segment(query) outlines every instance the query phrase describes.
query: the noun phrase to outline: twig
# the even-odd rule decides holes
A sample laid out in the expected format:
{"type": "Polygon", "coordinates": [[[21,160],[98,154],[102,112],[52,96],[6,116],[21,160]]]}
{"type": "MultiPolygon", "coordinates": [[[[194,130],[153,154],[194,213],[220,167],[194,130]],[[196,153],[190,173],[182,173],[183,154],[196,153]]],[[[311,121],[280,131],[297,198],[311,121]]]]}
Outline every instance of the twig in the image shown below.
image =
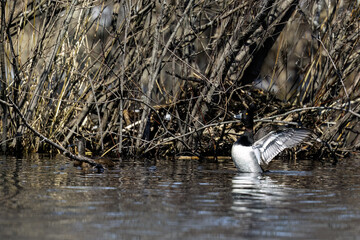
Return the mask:
{"type": "Polygon", "coordinates": [[[292,113],[304,111],[309,110],[332,110],[343,111],[348,112],[354,115],[355,116],[360,117],[360,114],[357,113],[349,109],[349,110],[343,108],[335,107],[302,107],[304,108],[300,108],[294,109],[282,114],[276,115],[270,117],[264,118],[261,120],[264,121],[274,119],[280,117],[286,116],[292,113]]]}
{"type": "Polygon", "coordinates": [[[69,11],[65,19],[63,27],[57,37],[56,43],[53,49],[53,51],[42,74],[41,75],[39,84],[37,84],[33,97],[30,103],[26,117],[27,120],[30,120],[34,111],[34,110],[37,105],[39,97],[39,95],[45,83],[48,79],[57,54],[61,44],[63,40],[71,21],[76,5],[78,1],[77,0],[73,0],[69,8],[69,11]]]}
{"type": "MultiPolygon", "coordinates": [[[[322,41],[319,37],[316,37],[316,40],[319,41],[325,51],[331,62],[334,68],[337,75],[338,76],[344,90],[344,92],[348,100],[349,101],[350,101],[349,96],[347,92],[347,90],[342,78],[340,71],[336,66],[336,65],[333,60],[327,49],[322,41]]],[[[350,102],[349,104],[349,110],[350,108],[350,102]]]]}
{"type": "MultiPolygon", "coordinates": [[[[154,43],[153,55],[151,60],[152,62],[152,70],[151,75],[148,92],[148,97],[145,99],[146,103],[149,103],[152,90],[154,84],[161,67],[163,59],[165,56],[171,43],[173,42],[179,28],[193,5],[193,0],[190,0],[187,4],[187,6],[183,13],[182,17],[180,19],[175,27],[166,44],[159,58],[155,60],[155,59],[157,55],[157,51],[156,51],[159,44],[159,34],[155,34],[154,43]]],[[[145,109],[142,115],[141,120],[142,122],[140,126],[140,135],[141,133],[144,128],[144,123],[149,111],[145,109]]],[[[163,21],[159,18],[157,27],[160,27],[160,23],[163,21]]],[[[161,17],[163,13],[159,15],[161,17]]],[[[160,11],[164,11],[163,9],[160,11]]],[[[159,31],[159,29],[156,30],[159,31]]],[[[164,7],[163,5],[162,8],[164,7]]]]}
{"type": "Polygon", "coordinates": [[[12,103],[10,103],[0,100],[0,103],[7,105],[8,107],[12,107],[22,120],[25,126],[30,130],[37,136],[50,145],[56,148],[61,151],[62,154],[70,158],[71,159],[90,164],[91,166],[95,168],[99,171],[103,171],[104,167],[101,164],[97,163],[93,160],[83,156],[78,156],[73,154],[63,147],[63,146],[56,143],[52,141],[33,128],[33,127],[29,125],[25,118],[22,114],[18,107],[15,105],[11,99],[8,100],[12,103]]]}

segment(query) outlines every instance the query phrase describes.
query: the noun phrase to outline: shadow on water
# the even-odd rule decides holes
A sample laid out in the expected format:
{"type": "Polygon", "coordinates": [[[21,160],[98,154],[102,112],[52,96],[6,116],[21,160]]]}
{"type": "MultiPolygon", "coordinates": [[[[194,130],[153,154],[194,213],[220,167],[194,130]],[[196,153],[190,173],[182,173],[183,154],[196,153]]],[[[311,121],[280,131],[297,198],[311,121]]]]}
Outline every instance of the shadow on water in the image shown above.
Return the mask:
{"type": "Polygon", "coordinates": [[[101,174],[87,173],[77,168],[60,156],[53,158],[47,156],[35,155],[22,159],[1,156],[0,164],[0,239],[151,239],[224,239],[259,238],[263,239],[296,238],[356,238],[360,232],[359,174],[360,165],[358,160],[343,161],[336,167],[319,165],[311,161],[302,161],[291,165],[277,160],[271,168],[276,169],[264,174],[238,174],[232,162],[217,163],[183,160],[137,160],[131,159],[118,162],[115,167],[101,174]]]}

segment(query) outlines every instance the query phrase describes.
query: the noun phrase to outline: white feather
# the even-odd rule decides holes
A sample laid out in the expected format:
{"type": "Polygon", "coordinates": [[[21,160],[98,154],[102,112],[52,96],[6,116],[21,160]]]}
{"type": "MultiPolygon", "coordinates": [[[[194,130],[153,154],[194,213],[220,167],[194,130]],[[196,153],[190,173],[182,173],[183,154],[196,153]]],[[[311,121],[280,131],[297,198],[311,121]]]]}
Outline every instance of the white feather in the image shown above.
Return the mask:
{"type": "Polygon", "coordinates": [[[297,145],[302,142],[305,138],[309,136],[310,131],[305,129],[288,129],[280,131],[273,131],[257,141],[253,144],[253,148],[259,150],[261,155],[259,164],[267,164],[276,156],[285,149],[293,147],[297,145]]]}
{"type": "Polygon", "coordinates": [[[271,132],[262,138],[257,141],[251,146],[244,146],[240,144],[234,144],[232,148],[231,154],[236,166],[240,172],[261,172],[263,171],[260,166],[260,164],[267,164],[284,149],[293,147],[297,145],[310,135],[311,131],[304,129],[288,129],[280,131],[275,131],[271,132]]]}

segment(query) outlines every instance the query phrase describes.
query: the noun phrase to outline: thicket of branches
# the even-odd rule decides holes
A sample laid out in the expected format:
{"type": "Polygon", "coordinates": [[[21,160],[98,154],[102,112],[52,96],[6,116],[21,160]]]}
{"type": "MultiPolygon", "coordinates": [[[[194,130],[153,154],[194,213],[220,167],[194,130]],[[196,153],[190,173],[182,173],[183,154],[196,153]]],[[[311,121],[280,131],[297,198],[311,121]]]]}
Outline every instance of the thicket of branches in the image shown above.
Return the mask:
{"type": "Polygon", "coordinates": [[[143,0],[99,1],[86,0],[58,1],[43,0],[39,1],[1,1],[0,58],[1,76],[2,149],[21,151],[53,151],[54,146],[61,150],[76,142],[75,138],[85,138],[87,148],[94,152],[106,154],[116,153],[133,155],[147,153],[164,155],[189,153],[196,154],[228,154],[228,150],[234,140],[237,123],[232,118],[233,114],[253,103],[258,105],[256,129],[270,122],[274,123],[300,125],[312,129],[318,137],[332,149],[343,151],[357,150],[360,146],[359,135],[360,128],[359,67],[359,29],[360,6],[354,1],[304,1],[294,0],[234,1],[191,0],[187,1],[143,0]],[[280,87],[292,83],[284,97],[277,96],[278,92],[260,90],[253,86],[253,80],[266,79],[280,87]],[[266,72],[266,61],[271,61],[272,67],[266,72]],[[300,37],[291,37],[294,32],[299,33],[300,37]]]}

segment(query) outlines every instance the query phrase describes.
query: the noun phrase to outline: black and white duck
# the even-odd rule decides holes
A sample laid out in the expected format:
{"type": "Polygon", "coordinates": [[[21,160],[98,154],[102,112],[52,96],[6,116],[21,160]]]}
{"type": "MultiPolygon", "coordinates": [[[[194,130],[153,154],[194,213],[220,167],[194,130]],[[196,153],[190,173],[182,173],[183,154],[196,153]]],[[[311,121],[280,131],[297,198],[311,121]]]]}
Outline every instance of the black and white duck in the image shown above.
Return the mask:
{"type": "Polygon", "coordinates": [[[254,113],[253,109],[243,110],[240,114],[233,116],[237,119],[241,120],[245,127],[245,131],[232,146],[231,155],[234,162],[237,168],[240,172],[263,172],[261,165],[268,165],[272,159],[285,149],[293,147],[304,141],[311,133],[311,131],[307,129],[291,128],[287,128],[282,130],[272,131],[263,137],[256,141],[254,141],[253,125],[254,125],[254,113]]]}

